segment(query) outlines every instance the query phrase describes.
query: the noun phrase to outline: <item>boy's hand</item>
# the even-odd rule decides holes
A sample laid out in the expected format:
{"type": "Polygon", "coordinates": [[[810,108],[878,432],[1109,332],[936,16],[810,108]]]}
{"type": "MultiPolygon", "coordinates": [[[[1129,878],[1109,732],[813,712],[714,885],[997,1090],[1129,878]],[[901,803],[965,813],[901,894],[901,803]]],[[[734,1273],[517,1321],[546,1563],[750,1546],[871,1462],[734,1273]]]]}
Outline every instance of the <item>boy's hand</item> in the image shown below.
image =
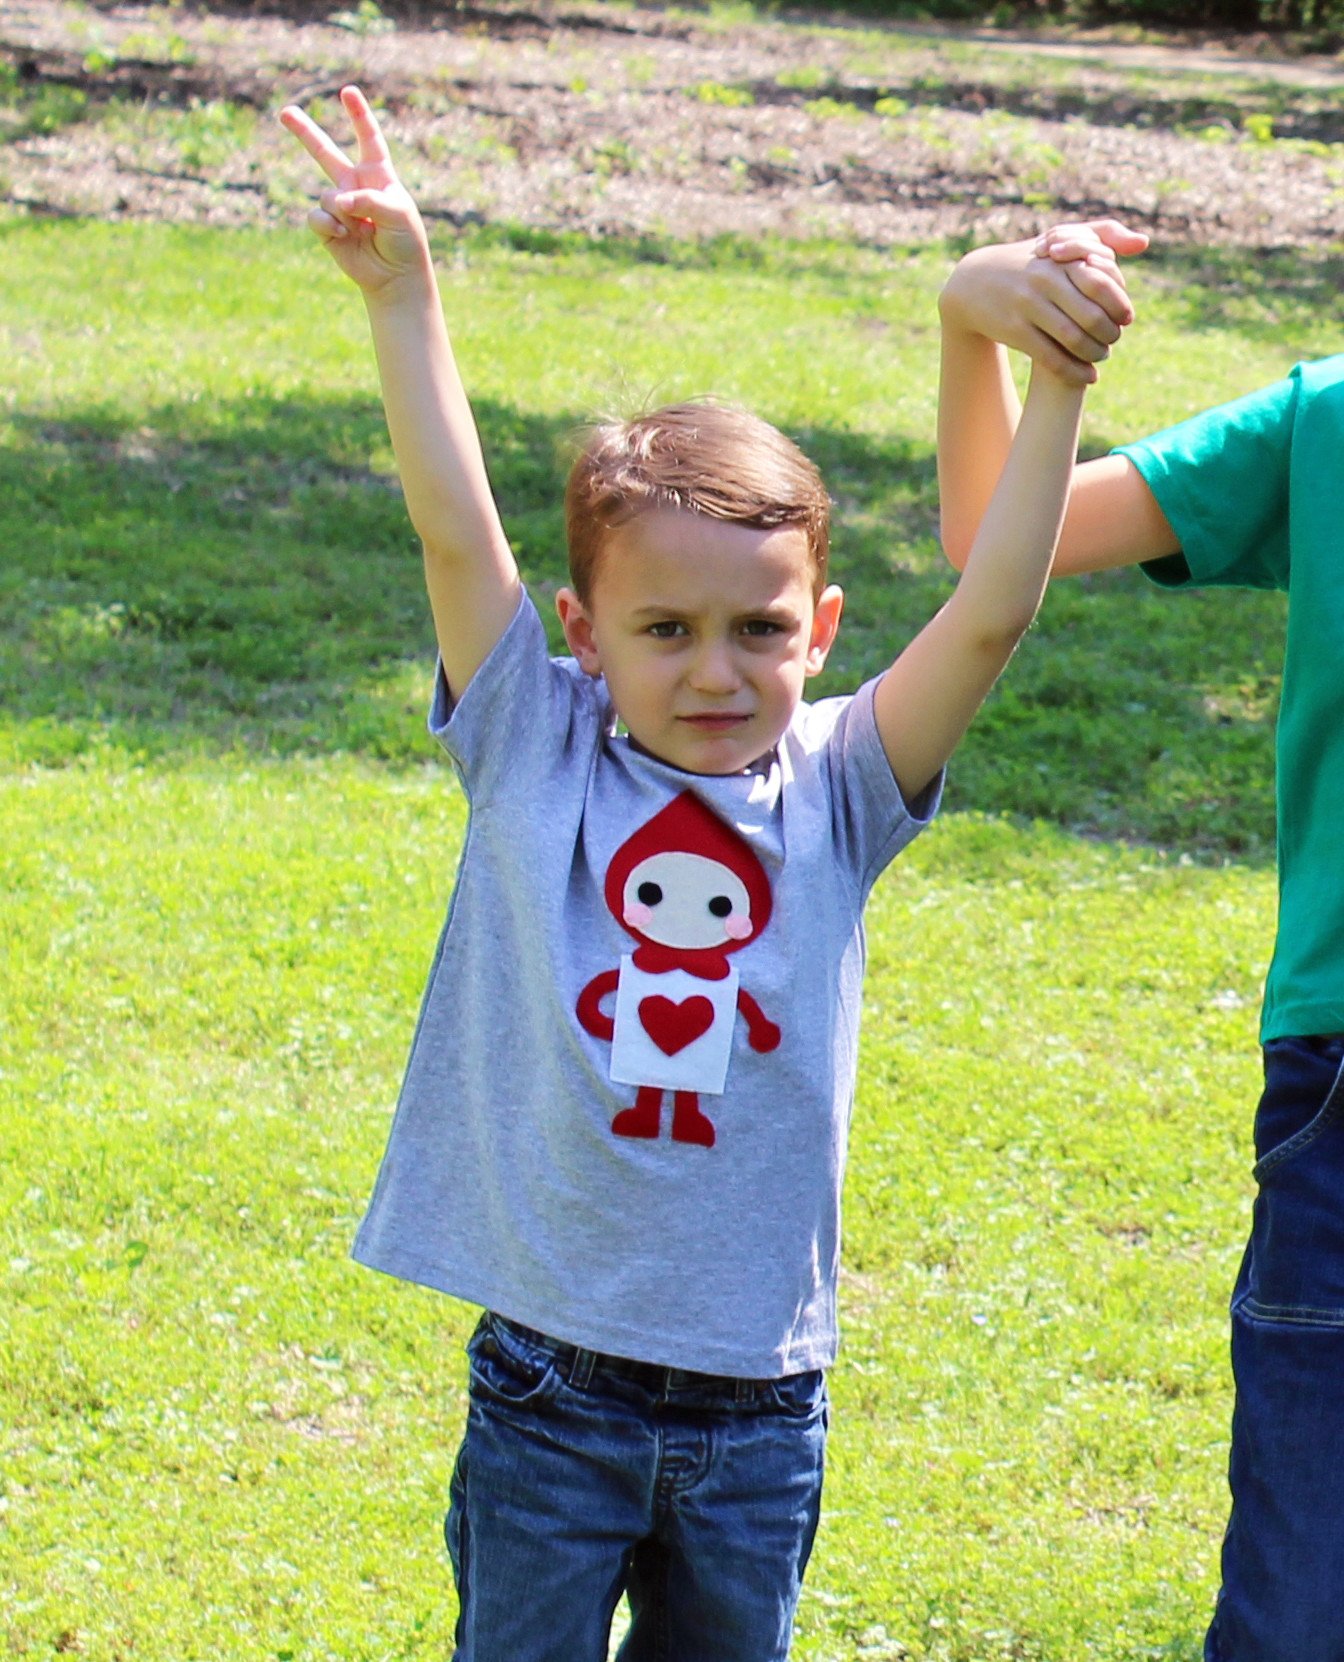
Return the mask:
{"type": "Polygon", "coordinates": [[[1110,219],[1053,228],[1040,237],[978,249],[960,260],[939,299],[945,328],[964,330],[1021,351],[1072,385],[1086,385],[1097,380],[1096,364],[1103,361],[1135,314],[1117,258],[1140,253],[1148,246],[1148,237],[1110,219]]]}
{"type": "Polygon", "coordinates": [[[280,114],[281,123],[301,142],[331,180],[333,188],[322,192],[307,221],[341,269],[370,296],[403,275],[427,271],[430,259],[426,234],[415,203],[396,175],[385,140],[369,104],[356,86],[346,86],[340,93],[341,102],[354,126],[359,158],[353,162],[328,134],[297,106],[287,106],[280,114]]]}

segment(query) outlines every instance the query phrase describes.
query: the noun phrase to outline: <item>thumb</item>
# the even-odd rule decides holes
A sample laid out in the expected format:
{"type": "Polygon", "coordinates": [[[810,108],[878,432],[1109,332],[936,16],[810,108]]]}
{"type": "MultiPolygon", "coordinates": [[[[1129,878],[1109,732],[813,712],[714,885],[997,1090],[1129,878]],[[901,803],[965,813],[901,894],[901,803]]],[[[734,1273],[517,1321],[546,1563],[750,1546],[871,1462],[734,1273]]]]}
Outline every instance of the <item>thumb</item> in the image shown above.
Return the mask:
{"type": "Polygon", "coordinates": [[[1135,255],[1146,251],[1150,240],[1147,233],[1131,229],[1112,217],[1088,222],[1088,228],[1111,250],[1120,255],[1135,255]]]}
{"type": "Polygon", "coordinates": [[[391,229],[404,229],[411,224],[411,215],[405,204],[384,190],[368,189],[323,192],[320,199],[322,207],[334,217],[344,220],[362,220],[391,229]]]}

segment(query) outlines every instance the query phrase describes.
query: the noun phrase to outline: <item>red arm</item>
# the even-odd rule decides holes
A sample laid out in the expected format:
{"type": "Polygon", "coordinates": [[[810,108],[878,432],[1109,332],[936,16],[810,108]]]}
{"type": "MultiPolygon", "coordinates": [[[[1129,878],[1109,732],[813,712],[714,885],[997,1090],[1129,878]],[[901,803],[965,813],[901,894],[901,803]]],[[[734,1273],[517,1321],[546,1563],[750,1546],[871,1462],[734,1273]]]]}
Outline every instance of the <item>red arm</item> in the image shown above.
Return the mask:
{"type": "Polygon", "coordinates": [[[770,1052],[779,1045],[781,1038],[781,1028],[766,1018],[758,1003],[745,989],[738,988],[737,1005],[747,1024],[749,1042],[754,1050],[761,1052],[770,1052]]]}
{"type": "Polygon", "coordinates": [[[619,969],[611,969],[593,978],[580,993],[576,1008],[578,1019],[586,1032],[600,1039],[611,1040],[614,1035],[614,1020],[601,1010],[601,1000],[618,987],[619,969]]]}

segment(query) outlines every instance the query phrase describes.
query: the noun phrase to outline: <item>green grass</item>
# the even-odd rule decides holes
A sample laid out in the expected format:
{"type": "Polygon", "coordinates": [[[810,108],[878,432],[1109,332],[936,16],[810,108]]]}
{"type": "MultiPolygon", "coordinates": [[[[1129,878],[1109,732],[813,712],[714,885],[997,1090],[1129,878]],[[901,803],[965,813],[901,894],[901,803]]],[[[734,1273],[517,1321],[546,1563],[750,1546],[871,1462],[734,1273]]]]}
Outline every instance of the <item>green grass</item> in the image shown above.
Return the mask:
{"type": "MultiPolygon", "coordinates": [[[[0,374],[0,539],[0,756],[15,764],[101,756],[168,758],[233,750],[321,755],[337,748],[408,764],[425,753],[417,682],[430,642],[414,545],[391,468],[360,307],[298,236],[10,224],[5,245],[17,279],[0,325],[10,350],[0,374]]],[[[526,573],[544,600],[564,576],[559,501],[567,436],[595,412],[709,390],[747,401],[795,433],[821,464],[838,504],[834,571],[849,593],[848,616],[824,691],[847,687],[879,669],[946,596],[951,576],[938,551],[932,443],[936,354],[935,293],[948,262],[941,250],[888,255],[843,249],[587,245],[574,239],[487,236],[456,244],[447,300],[507,522],[526,573]]],[[[1259,595],[1171,601],[1129,574],[1060,590],[957,764],[952,804],[1057,817],[1081,829],[1264,857],[1272,834],[1265,792],[1281,639],[1279,603],[1259,595]]],[[[1137,279],[1147,316],[1090,407],[1088,441],[1096,449],[1271,378],[1296,357],[1328,351],[1338,318],[1337,269],[1328,262],[1173,253],[1137,279]]]]}
{"type": "MultiPolygon", "coordinates": [[[[345,1254],[375,1169],[464,822],[464,803],[422,733],[430,644],[415,550],[393,480],[360,309],[301,236],[8,222],[0,313],[0,894],[0,1598],[0,1655],[78,1654],[102,1662],[367,1662],[446,1655],[454,1610],[438,1528],[462,1410],[464,1307],[353,1268],[345,1254]]],[[[1246,1215],[1256,999],[1272,927],[1270,767],[1282,613],[1267,597],[1165,598],[1129,575],[1058,589],[954,769],[953,812],[890,871],[873,901],[863,1067],[849,1186],[845,1328],[825,1521],[800,1620],[799,1658],[926,1662],[1195,1662],[1215,1579],[1227,1410],[1222,1312],[1246,1215]]],[[[851,597],[829,691],[878,669],[950,587],[933,535],[934,298],[946,252],[581,242],[500,233],[444,246],[448,305],[511,535],[541,596],[561,579],[558,490],[568,429],[606,405],[712,390],[744,399],[794,432],[821,462],[837,500],[836,573],[851,597]]],[[[1090,407],[1088,442],[1098,448],[1250,387],[1338,342],[1337,270],[1328,264],[1175,251],[1138,283],[1145,318],[1090,407]]]]}
{"type": "MultiPolygon", "coordinates": [[[[378,1157],[412,1015],[463,828],[463,803],[438,767],[401,770],[331,759],[15,773],[0,796],[12,945],[1,970],[5,1154],[0,1177],[4,1456],[1,1593],[10,1612],[9,1654],[45,1655],[67,1633],[86,1656],[376,1658],[444,1654],[451,1612],[437,1532],[459,1413],[465,1309],[355,1269],[344,1255],[378,1157]]],[[[1194,1626],[1209,1592],[1225,1411],[1220,1313],[1244,1200],[1242,1133],[1252,1065],[1246,1034],[1273,897],[1266,873],[1202,868],[965,815],[937,828],[886,876],[875,900],[864,1070],[850,1183],[846,1327],[826,1522],[803,1618],[801,1657],[845,1657],[879,1624],[923,1657],[1133,1657],[1194,1626]]]]}

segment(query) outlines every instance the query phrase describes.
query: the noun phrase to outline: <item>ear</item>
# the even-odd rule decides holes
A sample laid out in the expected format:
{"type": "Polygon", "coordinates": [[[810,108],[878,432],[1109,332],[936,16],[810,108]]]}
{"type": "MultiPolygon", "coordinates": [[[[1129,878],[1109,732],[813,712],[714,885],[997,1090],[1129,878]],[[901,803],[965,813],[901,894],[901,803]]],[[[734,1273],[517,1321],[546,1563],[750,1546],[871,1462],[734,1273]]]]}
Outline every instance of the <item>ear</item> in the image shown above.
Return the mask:
{"type": "Polygon", "coordinates": [[[838,631],[844,604],[843,592],[838,585],[828,585],[816,601],[804,673],[809,677],[819,674],[823,668],[838,631]]]}
{"type": "Polygon", "coordinates": [[[595,677],[602,673],[598,648],[595,637],[593,622],[589,612],[572,589],[565,587],[558,590],[555,602],[556,608],[569,648],[584,674],[595,677]]]}

